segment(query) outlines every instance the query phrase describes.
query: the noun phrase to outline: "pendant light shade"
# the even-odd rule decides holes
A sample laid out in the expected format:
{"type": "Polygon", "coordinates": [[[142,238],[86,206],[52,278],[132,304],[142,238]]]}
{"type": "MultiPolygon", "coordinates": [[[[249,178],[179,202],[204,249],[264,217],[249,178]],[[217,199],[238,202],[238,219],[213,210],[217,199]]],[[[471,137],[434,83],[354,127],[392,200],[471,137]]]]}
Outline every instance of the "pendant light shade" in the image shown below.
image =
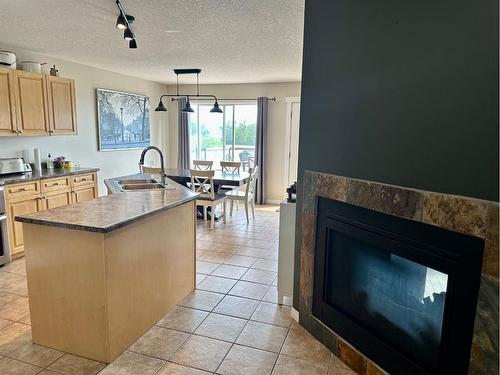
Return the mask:
{"type": "Polygon", "coordinates": [[[183,112],[192,113],[194,112],[194,109],[191,107],[189,99],[188,99],[185,106],[184,107],[181,111],[183,112]]]}
{"type": "Polygon", "coordinates": [[[137,49],[137,43],[135,39],[133,39],[129,41],[129,48],[133,49],[137,49]]]}
{"type": "Polygon", "coordinates": [[[126,28],[124,32],[124,39],[129,40],[129,41],[134,39],[134,34],[130,28],[126,28]]]}
{"type": "Polygon", "coordinates": [[[127,27],[127,23],[124,15],[121,11],[120,14],[117,19],[116,23],[116,27],[121,30],[125,30],[127,27]]]}
{"type": "Polygon", "coordinates": [[[223,112],[218,103],[217,100],[216,100],[213,107],[210,111],[212,113],[223,113],[223,112]]]}
{"type": "Polygon", "coordinates": [[[164,105],[161,99],[160,99],[159,103],[155,110],[157,112],[167,112],[167,108],[164,105]]]}

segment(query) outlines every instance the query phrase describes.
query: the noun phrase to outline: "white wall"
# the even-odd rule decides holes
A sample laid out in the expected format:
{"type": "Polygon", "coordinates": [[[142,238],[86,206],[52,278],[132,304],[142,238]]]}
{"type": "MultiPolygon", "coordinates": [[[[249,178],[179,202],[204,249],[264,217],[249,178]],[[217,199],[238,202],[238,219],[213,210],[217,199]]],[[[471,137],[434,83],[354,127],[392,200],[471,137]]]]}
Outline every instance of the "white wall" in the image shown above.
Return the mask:
{"type": "Polygon", "coordinates": [[[156,145],[165,150],[168,143],[167,118],[154,111],[159,96],[167,90],[165,85],[118,74],[103,70],[39,55],[13,48],[8,48],[17,54],[19,62],[25,59],[47,62],[47,70],[52,64],[56,64],[61,77],[76,79],[76,96],[78,131],[78,136],[26,137],[0,137],[0,156],[22,156],[22,150],[27,149],[31,150],[36,147],[40,148],[43,156],[50,152],[53,156],[64,155],[69,160],[78,161],[82,166],[97,167],[101,169],[98,175],[100,183],[99,190],[100,195],[107,194],[102,181],[106,178],[134,173],[138,172],[138,162],[141,150],[111,151],[99,152],[97,144],[97,121],[96,88],[103,88],[142,94],[150,97],[151,103],[151,122],[152,144],[156,145]]]}
{"type": "MultiPolygon", "coordinates": [[[[269,101],[268,116],[268,154],[266,179],[267,197],[268,201],[281,201],[285,193],[284,189],[285,179],[284,167],[285,163],[284,156],[285,149],[286,109],[285,97],[296,97],[300,96],[300,82],[293,82],[289,83],[247,84],[200,85],[200,93],[206,93],[213,94],[221,98],[256,98],[260,96],[277,97],[276,102],[269,101]]],[[[165,99],[164,104],[168,106],[169,135],[170,140],[168,149],[169,155],[169,167],[175,167],[177,162],[177,152],[178,148],[177,139],[178,130],[177,123],[177,102],[172,102],[165,99]]],[[[195,93],[195,87],[190,85],[181,86],[181,92],[186,92],[195,93]]],[[[167,86],[169,93],[175,93],[175,86],[167,86]]]]}

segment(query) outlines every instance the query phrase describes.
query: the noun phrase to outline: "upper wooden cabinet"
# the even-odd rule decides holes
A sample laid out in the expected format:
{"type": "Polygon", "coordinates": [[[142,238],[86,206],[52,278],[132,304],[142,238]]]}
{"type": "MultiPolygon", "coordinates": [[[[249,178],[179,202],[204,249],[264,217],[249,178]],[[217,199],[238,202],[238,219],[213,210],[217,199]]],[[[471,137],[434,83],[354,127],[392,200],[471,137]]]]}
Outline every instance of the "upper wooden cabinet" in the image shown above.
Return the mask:
{"type": "Polygon", "coordinates": [[[54,135],[64,135],[77,134],[75,87],[74,80],[50,76],[43,74],[0,68],[0,136],[10,135],[27,136],[54,135]]]}
{"type": "Polygon", "coordinates": [[[40,135],[49,135],[49,122],[47,92],[47,80],[45,75],[36,73],[20,71],[15,71],[15,87],[17,111],[17,120],[18,130],[20,134],[29,136],[40,135]]]}
{"type": "Polygon", "coordinates": [[[16,113],[15,104],[14,81],[14,77],[13,70],[0,68],[0,135],[2,136],[17,135],[16,113]]]}
{"type": "Polygon", "coordinates": [[[48,88],[48,94],[50,121],[50,126],[49,133],[54,135],[63,134],[77,134],[76,112],[75,89],[74,80],[50,76],[47,76],[48,88]]]}

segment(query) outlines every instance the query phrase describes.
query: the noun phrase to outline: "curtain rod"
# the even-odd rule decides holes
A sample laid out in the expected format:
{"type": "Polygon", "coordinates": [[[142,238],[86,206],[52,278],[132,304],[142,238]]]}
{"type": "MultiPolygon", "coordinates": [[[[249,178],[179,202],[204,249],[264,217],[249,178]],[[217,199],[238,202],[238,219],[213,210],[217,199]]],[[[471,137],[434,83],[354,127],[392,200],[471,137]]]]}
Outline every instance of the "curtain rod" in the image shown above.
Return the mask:
{"type": "MultiPolygon", "coordinates": [[[[257,98],[245,98],[247,99],[241,98],[218,98],[219,101],[248,101],[257,100],[257,98]]],[[[191,97],[193,101],[212,100],[214,99],[209,98],[201,98],[199,99],[194,96],[191,97]]],[[[273,98],[268,98],[269,101],[275,101],[277,100],[276,97],[271,97],[273,98]]],[[[179,98],[175,98],[175,97],[170,100],[175,101],[179,100],[179,98]]]]}

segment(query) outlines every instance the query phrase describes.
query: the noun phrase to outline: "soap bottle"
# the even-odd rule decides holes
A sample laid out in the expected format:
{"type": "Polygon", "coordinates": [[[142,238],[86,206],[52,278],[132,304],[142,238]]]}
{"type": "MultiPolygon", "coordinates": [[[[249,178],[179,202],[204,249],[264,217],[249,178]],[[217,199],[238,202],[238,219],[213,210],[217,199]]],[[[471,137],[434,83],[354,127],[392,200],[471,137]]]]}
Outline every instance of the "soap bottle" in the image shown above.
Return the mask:
{"type": "Polygon", "coordinates": [[[53,165],[52,158],[50,153],[48,153],[46,161],[46,168],[50,170],[52,170],[53,169],[53,165]]]}

